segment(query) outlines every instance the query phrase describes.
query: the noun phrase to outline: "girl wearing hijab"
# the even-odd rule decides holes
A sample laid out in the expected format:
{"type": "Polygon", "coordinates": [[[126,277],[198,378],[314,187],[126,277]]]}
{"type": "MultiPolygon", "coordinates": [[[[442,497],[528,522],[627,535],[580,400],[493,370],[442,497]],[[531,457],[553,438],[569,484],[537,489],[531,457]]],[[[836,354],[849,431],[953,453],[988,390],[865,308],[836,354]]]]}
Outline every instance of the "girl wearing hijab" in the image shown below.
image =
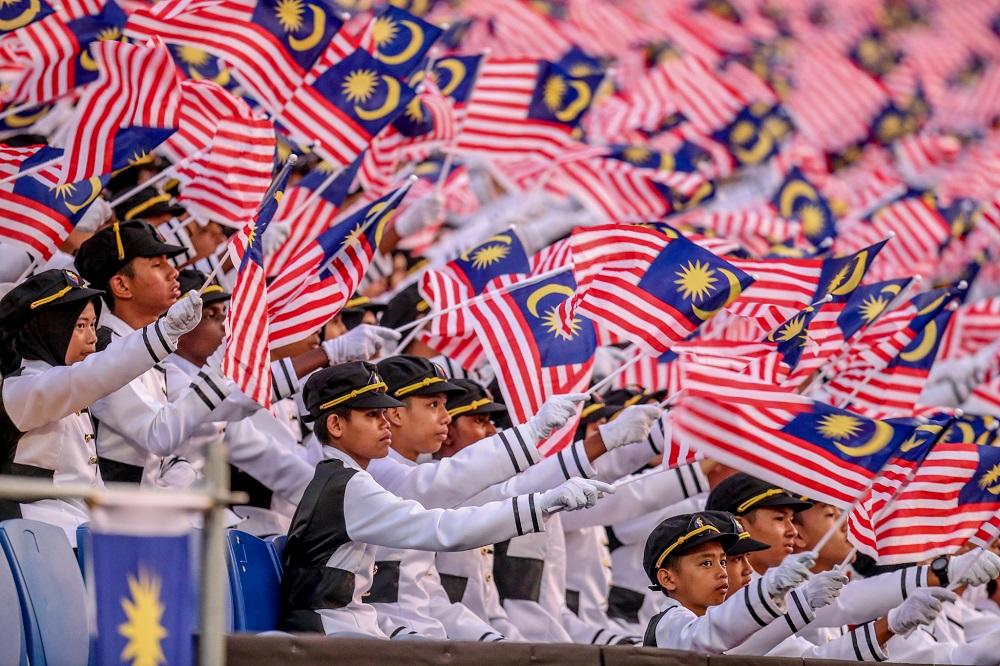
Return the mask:
{"type": "MultiPolygon", "coordinates": [[[[102,306],[101,291],[85,287],[77,274],[66,270],[48,270],[27,279],[0,300],[0,445],[0,473],[47,480],[57,484],[84,484],[94,487],[103,487],[96,454],[94,425],[87,410],[93,402],[122,387],[175,351],[178,337],[198,324],[201,314],[201,299],[195,291],[171,307],[165,316],[141,330],[111,343],[106,350],[96,353],[96,329],[102,306]]],[[[49,499],[26,503],[0,499],[0,520],[23,517],[63,527],[72,545],[76,546],[76,527],[90,518],[82,499],[49,499]]]]}

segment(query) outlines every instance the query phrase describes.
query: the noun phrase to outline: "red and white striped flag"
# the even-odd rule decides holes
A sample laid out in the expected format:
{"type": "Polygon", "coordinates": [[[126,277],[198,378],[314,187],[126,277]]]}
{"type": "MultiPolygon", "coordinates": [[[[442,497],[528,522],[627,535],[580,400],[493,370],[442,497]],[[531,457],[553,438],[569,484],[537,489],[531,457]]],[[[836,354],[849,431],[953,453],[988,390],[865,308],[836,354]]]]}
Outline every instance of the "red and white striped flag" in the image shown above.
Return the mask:
{"type": "Polygon", "coordinates": [[[68,136],[64,154],[58,168],[57,176],[59,184],[74,182],[108,173],[112,170],[115,140],[120,130],[136,126],[145,129],[175,130],[178,125],[181,94],[180,78],[166,45],[154,37],[151,46],[141,46],[114,41],[102,41],[91,45],[93,57],[100,70],[99,78],[85,90],[69,125],[72,129],[68,136]]]}
{"type": "Polygon", "coordinates": [[[210,147],[219,123],[226,118],[234,118],[253,119],[253,113],[248,104],[218,84],[208,80],[183,80],[181,84],[181,99],[179,113],[178,130],[165,141],[157,150],[175,164],[193,156],[200,151],[210,147]]]}

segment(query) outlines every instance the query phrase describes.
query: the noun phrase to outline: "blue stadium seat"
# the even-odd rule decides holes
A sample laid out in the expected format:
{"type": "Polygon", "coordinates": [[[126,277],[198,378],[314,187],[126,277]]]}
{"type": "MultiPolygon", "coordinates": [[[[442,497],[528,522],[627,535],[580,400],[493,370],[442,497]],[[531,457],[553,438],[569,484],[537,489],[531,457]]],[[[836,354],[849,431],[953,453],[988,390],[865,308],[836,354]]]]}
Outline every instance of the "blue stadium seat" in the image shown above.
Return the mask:
{"type": "Polygon", "coordinates": [[[20,607],[17,590],[9,565],[5,557],[0,557],[0,627],[4,627],[4,638],[0,643],[0,666],[26,666],[28,662],[20,607]]]}
{"type": "Polygon", "coordinates": [[[88,565],[91,555],[93,539],[88,523],[83,523],[77,527],[76,533],[77,537],[77,557],[80,569],[85,581],[86,581],[86,566],[88,565]]]}
{"type": "Polygon", "coordinates": [[[273,535],[265,539],[276,568],[279,580],[283,574],[283,562],[282,558],[283,550],[287,537],[286,535],[273,535]]]}
{"type": "Polygon", "coordinates": [[[0,522],[0,545],[10,566],[18,596],[25,632],[27,654],[32,666],[86,666],[89,655],[89,635],[85,588],[78,564],[63,530],[54,526],[30,520],[16,519],[0,522]]]}
{"type": "Polygon", "coordinates": [[[261,538],[234,529],[227,532],[227,561],[232,592],[235,631],[260,632],[277,629],[280,598],[280,579],[275,568],[268,545],[261,538]]]}

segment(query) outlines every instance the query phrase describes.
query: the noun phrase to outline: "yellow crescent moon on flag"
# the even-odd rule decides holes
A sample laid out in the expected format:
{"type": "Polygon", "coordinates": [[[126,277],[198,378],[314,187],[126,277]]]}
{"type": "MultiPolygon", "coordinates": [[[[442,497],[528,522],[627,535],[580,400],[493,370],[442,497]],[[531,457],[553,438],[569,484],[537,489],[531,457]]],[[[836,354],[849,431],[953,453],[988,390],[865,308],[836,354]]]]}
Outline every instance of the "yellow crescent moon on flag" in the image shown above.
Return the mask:
{"type": "MultiPolygon", "coordinates": [[[[994,432],[986,428],[976,441],[976,445],[985,445],[994,432]]],[[[985,426],[989,426],[993,421],[993,417],[989,416],[983,416],[983,421],[985,426]]]]}
{"type": "Polygon", "coordinates": [[[91,58],[89,51],[89,45],[80,51],[80,63],[83,68],[90,71],[98,71],[98,64],[91,58]]]}
{"type": "Polygon", "coordinates": [[[299,39],[289,35],[288,40],[289,46],[294,50],[300,52],[307,51],[317,46],[324,34],[326,26],[326,15],[323,9],[313,4],[308,5],[313,15],[313,29],[309,36],[299,39]]]}
{"type": "Polygon", "coordinates": [[[835,447],[845,455],[852,457],[863,457],[873,455],[879,452],[889,444],[894,434],[894,430],[892,426],[882,421],[875,421],[875,430],[872,436],[863,444],[855,446],[848,446],[835,442],[835,447]]]}
{"type": "Polygon", "coordinates": [[[944,294],[936,299],[931,303],[926,306],[918,312],[918,315],[924,315],[928,314],[940,306],[943,301],[951,295],[949,294],[944,294]]]}
{"type": "Polygon", "coordinates": [[[489,243],[502,243],[509,246],[512,242],[512,238],[507,235],[501,234],[490,238],[485,241],[478,246],[462,254],[459,258],[463,261],[469,261],[471,258],[471,253],[479,247],[481,247],[489,243]]]}
{"type": "Polygon", "coordinates": [[[858,253],[852,274],[849,280],[840,285],[831,292],[834,295],[845,295],[850,293],[857,288],[864,276],[866,269],[868,250],[863,250],[858,253]]]}
{"type": "Polygon", "coordinates": [[[731,149],[735,157],[743,164],[754,165],[758,164],[764,160],[773,150],[773,140],[771,136],[768,132],[761,131],[759,125],[755,134],[756,139],[751,146],[745,147],[735,142],[731,142],[731,149]]]}
{"type": "Polygon", "coordinates": [[[424,35],[420,26],[413,22],[408,20],[401,20],[401,25],[406,26],[411,34],[411,38],[410,43],[406,49],[395,55],[386,55],[380,52],[377,59],[389,65],[396,65],[404,63],[412,59],[419,51],[422,47],[424,42],[424,35]]]}
{"type": "Polygon", "coordinates": [[[895,296],[899,294],[902,289],[901,285],[889,284],[884,287],[881,291],[881,293],[886,293],[886,292],[890,293],[895,296]]]}
{"type": "Polygon", "coordinates": [[[804,181],[796,180],[788,184],[782,191],[779,201],[779,212],[785,218],[794,216],[794,205],[797,199],[801,198],[805,198],[811,201],[816,201],[816,193],[813,187],[804,181]]]}
{"type": "Polygon", "coordinates": [[[101,182],[99,177],[93,177],[88,180],[91,186],[91,193],[85,201],[77,205],[69,204],[64,205],[74,215],[98,197],[102,189],[101,182]]]}
{"type": "Polygon", "coordinates": [[[39,111],[28,116],[21,116],[16,114],[8,116],[2,120],[3,123],[12,128],[19,128],[31,125],[47,113],[52,108],[48,106],[39,111]]]}
{"type": "Polygon", "coordinates": [[[385,103],[379,108],[372,110],[366,110],[357,105],[354,106],[356,115],[363,120],[368,121],[372,121],[377,120],[386,116],[398,107],[400,99],[400,93],[401,89],[398,80],[390,76],[382,75],[382,79],[386,83],[387,91],[385,103]]]}
{"type": "Polygon", "coordinates": [[[661,171],[675,171],[676,165],[674,155],[665,151],[660,152],[661,162],[658,168],[661,171]]]}
{"type": "Polygon", "coordinates": [[[727,278],[729,285],[729,294],[725,303],[718,308],[710,311],[702,310],[692,304],[692,311],[697,317],[703,321],[708,319],[725,307],[732,303],[740,295],[742,288],[738,279],[734,273],[726,269],[718,269],[727,278]]]}
{"type": "Polygon", "coordinates": [[[449,72],[450,76],[448,84],[440,88],[440,92],[446,97],[452,94],[466,77],[467,69],[463,62],[455,58],[447,58],[436,62],[435,69],[442,69],[449,72]]]}
{"type": "MultiPolygon", "coordinates": [[[[227,69],[223,69],[218,75],[208,80],[220,86],[224,86],[228,85],[231,79],[231,72],[227,69]]],[[[191,79],[196,81],[207,80],[193,66],[188,71],[191,79]]]]}
{"type": "Polygon", "coordinates": [[[537,306],[541,299],[551,294],[564,294],[568,297],[574,296],[574,290],[567,285],[555,284],[550,284],[539,288],[530,294],[527,300],[526,304],[529,311],[535,318],[539,317],[537,306]]]}
{"type": "Polygon", "coordinates": [[[975,432],[971,424],[967,422],[956,422],[956,425],[961,433],[962,437],[960,442],[969,443],[975,442],[975,432]]]}
{"type": "Polygon", "coordinates": [[[911,351],[907,352],[903,352],[899,355],[901,359],[911,363],[919,361],[926,357],[932,351],[935,346],[937,341],[938,333],[936,322],[931,320],[925,327],[922,333],[922,339],[919,345],[911,351]]]}
{"type": "Polygon", "coordinates": [[[588,85],[582,81],[575,80],[569,82],[570,86],[575,90],[577,94],[576,99],[564,108],[554,114],[556,118],[563,122],[570,122],[574,120],[587,108],[590,103],[592,98],[592,94],[588,85]]]}
{"type": "Polygon", "coordinates": [[[32,22],[41,9],[40,0],[30,0],[28,7],[25,11],[11,19],[5,20],[0,20],[0,30],[9,32],[25,26],[32,22]]]}

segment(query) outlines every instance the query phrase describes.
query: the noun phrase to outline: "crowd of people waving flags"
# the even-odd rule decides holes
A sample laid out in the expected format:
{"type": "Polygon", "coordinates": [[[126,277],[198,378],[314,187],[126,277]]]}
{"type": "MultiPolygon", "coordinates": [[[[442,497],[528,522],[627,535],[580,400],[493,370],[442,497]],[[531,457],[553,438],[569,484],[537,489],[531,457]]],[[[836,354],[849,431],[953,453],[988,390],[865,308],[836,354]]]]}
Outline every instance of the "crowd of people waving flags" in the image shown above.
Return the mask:
{"type": "MultiPolygon", "coordinates": [[[[193,487],[203,482],[207,448],[224,443],[237,487],[252,499],[229,512],[233,526],[261,536],[285,534],[278,630],[381,639],[554,642],[651,646],[700,652],[916,663],[998,664],[1000,614],[1000,0],[201,0],[5,0],[0,15],[0,473],[61,484],[129,483],[152,489],[193,487]]],[[[0,500],[0,520],[37,520],[63,529],[71,547],[91,511],[81,499],[0,500]]]]}

